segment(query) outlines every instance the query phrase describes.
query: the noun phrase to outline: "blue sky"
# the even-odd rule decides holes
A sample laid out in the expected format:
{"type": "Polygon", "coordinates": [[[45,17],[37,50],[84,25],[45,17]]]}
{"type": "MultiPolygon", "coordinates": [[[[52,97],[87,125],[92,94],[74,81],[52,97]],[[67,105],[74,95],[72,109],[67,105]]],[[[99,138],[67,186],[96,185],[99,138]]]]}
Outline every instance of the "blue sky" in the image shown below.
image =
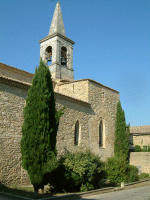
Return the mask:
{"type": "MultiPolygon", "coordinates": [[[[66,33],[66,36],[75,41],[74,49],[73,62],[75,80],[89,78],[97,81],[120,92],[120,98],[122,106],[125,112],[126,120],[131,126],[150,125],[150,38],[150,0],[60,0],[61,9],[66,33]]],[[[35,67],[39,65],[40,44],[37,42],[48,35],[49,30],[57,0],[0,0],[0,22],[1,26],[0,33],[0,62],[4,63],[9,65],[29,72],[34,73],[35,67]]]]}

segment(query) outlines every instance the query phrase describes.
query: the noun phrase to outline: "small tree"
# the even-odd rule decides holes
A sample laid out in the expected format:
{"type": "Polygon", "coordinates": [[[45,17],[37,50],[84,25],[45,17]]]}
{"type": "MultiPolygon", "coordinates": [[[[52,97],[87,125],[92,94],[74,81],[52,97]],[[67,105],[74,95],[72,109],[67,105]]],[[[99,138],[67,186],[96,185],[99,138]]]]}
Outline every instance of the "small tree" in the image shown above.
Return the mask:
{"type": "Polygon", "coordinates": [[[125,118],[125,114],[123,110],[122,109],[120,101],[119,101],[117,105],[116,121],[115,130],[115,137],[114,150],[115,156],[119,156],[121,154],[125,156],[127,158],[128,158],[129,146],[129,139],[130,129],[130,125],[126,125],[125,118]]]}
{"type": "Polygon", "coordinates": [[[32,81],[32,85],[28,91],[26,101],[26,105],[24,109],[24,122],[22,128],[21,150],[22,156],[22,164],[23,168],[27,170],[29,175],[30,180],[34,188],[34,192],[38,192],[39,187],[40,188],[44,189],[44,184],[46,184],[44,179],[44,175],[53,169],[55,165],[57,152],[56,149],[56,138],[59,121],[59,118],[62,114],[62,112],[57,112],[55,106],[55,101],[53,87],[50,72],[46,65],[40,59],[40,64],[38,68],[36,68],[34,76],[32,81]]]}

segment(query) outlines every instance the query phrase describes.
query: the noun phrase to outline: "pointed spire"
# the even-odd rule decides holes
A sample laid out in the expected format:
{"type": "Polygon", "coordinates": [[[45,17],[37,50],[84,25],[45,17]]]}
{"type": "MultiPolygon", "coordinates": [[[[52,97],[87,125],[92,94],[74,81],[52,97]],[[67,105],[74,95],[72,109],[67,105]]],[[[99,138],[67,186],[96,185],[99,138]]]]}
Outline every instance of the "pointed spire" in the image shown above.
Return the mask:
{"type": "Polygon", "coordinates": [[[58,33],[63,35],[66,36],[65,34],[65,30],[63,21],[61,9],[59,0],[56,5],[56,6],[53,17],[50,28],[49,35],[51,35],[55,33],[58,33]]]}

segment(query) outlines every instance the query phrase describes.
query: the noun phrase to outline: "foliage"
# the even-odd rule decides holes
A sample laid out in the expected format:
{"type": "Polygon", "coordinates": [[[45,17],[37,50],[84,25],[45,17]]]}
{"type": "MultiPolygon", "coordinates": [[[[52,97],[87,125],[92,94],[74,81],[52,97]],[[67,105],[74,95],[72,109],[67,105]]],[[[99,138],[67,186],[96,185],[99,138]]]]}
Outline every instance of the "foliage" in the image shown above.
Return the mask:
{"type": "Polygon", "coordinates": [[[111,183],[115,183],[128,182],[133,182],[139,180],[138,174],[138,170],[137,167],[133,166],[134,165],[129,165],[124,155],[120,157],[116,156],[114,157],[108,158],[106,164],[105,168],[107,176],[107,179],[110,180],[111,183]]]}
{"type": "Polygon", "coordinates": [[[66,151],[66,153],[59,159],[58,164],[58,168],[53,171],[50,175],[49,180],[50,186],[56,191],[60,191],[58,192],[65,191],[69,192],[76,191],[85,191],[98,188],[100,179],[103,177],[104,173],[103,168],[104,170],[104,164],[100,159],[99,157],[93,154],[89,151],[85,152],[86,153],[82,152],[71,153],[66,151]]]}
{"type": "Polygon", "coordinates": [[[147,173],[142,173],[139,175],[139,179],[149,178],[149,174],[147,173]]]}
{"type": "Polygon", "coordinates": [[[142,148],[138,145],[135,146],[135,150],[133,151],[138,152],[150,152],[150,144],[147,145],[149,146],[145,146],[148,148],[144,149],[144,147],[142,148]]]}
{"type": "Polygon", "coordinates": [[[147,151],[150,152],[150,144],[148,144],[148,146],[147,151]]]}
{"type": "Polygon", "coordinates": [[[129,183],[134,182],[139,180],[138,171],[137,167],[132,165],[128,165],[127,170],[127,182],[129,183]]]}
{"type": "Polygon", "coordinates": [[[24,122],[22,128],[21,150],[22,156],[22,164],[23,168],[27,170],[30,178],[30,180],[34,187],[36,192],[39,188],[43,188],[45,183],[44,178],[44,174],[54,169],[57,162],[56,157],[57,153],[56,148],[56,139],[57,131],[59,123],[59,118],[62,114],[62,111],[57,112],[55,108],[55,101],[53,87],[50,73],[49,69],[45,65],[41,59],[40,64],[38,68],[36,68],[34,76],[32,81],[32,85],[28,91],[26,101],[26,105],[24,109],[24,122]]]}
{"type": "Polygon", "coordinates": [[[133,151],[137,152],[141,152],[142,150],[140,146],[138,145],[136,145],[135,148],[135,150],[133,151]]]}
{"type": "Polygon", "coordinates": [[[116,157],[118,156],[114,157],[112,157],[107,159],[105,168],[107,176],[107,179],[110,180],[111,183],[117,183],[126,182],[127,180],[127,170],[128,164],[126,159],[125,156],[116,157]]]}
{"type": "Polygon", "coordinates": [[[130,124],[128,125],[126,125],[125,118],[125,114],[123,110],[122,109],[120,101],[119,101],[117,105],[116,121],[115,130],[115,137],[114,148],[114,152],[116,156],[123,156],[123,155],[127,158],[128,158],[129,148],[129,140],[130,128],[130,124]]]}

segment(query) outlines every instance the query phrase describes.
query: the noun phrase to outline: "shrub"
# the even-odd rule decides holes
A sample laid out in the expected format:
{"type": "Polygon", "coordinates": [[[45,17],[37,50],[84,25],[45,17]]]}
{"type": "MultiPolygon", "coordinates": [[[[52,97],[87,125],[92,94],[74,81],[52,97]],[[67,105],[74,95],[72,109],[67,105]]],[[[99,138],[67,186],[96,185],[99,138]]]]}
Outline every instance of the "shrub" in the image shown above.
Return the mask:
{"type": "Polygon", "coordinates": [[[149,174],[147,173],[142,173],[139,175],[139,179],[142,179],[150,177],[149,176],[149,174]]]}
{"type": "Polygon", "coordinates": [[[132,165],[128,165],[127,170],[127,182],[130,182],[128,183],[134,182],[139,180],[138,171],[137,167],[132,165]]]}
{"type": "Polygon", "coordinates": [[[50,174],[49,183],[52,189],[58,192],[67,191],[65,192],[80,191],[85,191],[93,189],[97,189],[99,186],[99,181],[104,177],[104,173],[103,168],[104,170],[104,164],[100,159],[99,157],[93,154],[89,151],[88,151],[84,153],[83,152],[79,152],[73,153],[67,152],[59,159],[58,163],[58,167],[51,173],[50,174]]]}
{"type": "Polygon", "coordinates": [[[111,183],[117,183],[126,182],[127,180],[127,168],[128,166],[127,161],[125,157],[126,156],[119,156],[121,157],[115,156],[117,157],[112,157],[107,159],[106,164],[106,168],[105,166],[107,177],[107,179],[110,180],[111,183]]]}
{"type": "Polygon", "coordinates": [[[150,152],[150,144],[148,144],[148,148],[147,151],[150,152]]]}
{"type": "Polygon", "coordinates": [[[131,182],[138,181],[139,179],[138,175],[138,171],[137,167],[128,164],[127,161],[124,156],[119,156],[121,157],[112,157],[107,159],[106,166],[107,179],[109,179],[111,183],[116,183],[127,182],[131,182]]]}
{"type": "Polygon", "coordinates": [[[142,150],[140,146],[138,145],[136,145],[135,148],[135,152],[141,152],[142,150]]]}

